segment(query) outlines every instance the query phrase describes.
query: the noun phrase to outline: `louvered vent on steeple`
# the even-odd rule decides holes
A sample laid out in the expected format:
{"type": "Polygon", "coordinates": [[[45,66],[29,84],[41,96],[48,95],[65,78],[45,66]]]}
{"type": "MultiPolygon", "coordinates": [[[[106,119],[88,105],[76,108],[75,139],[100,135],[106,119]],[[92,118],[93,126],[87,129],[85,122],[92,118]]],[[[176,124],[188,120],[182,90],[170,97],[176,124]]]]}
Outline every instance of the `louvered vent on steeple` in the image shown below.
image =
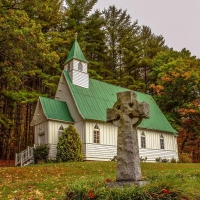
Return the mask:
{"type": "Polygon", "coordinates": [[[74,43],[67,58],[65,62],[64,70],[68,71],[72,82],[75,86],[76,85],[86,88],[89,88],[89,74],[87,73],[88,67],[88,62],[85,58],[83,53],[76,39],[75,39],[74,43]]]}

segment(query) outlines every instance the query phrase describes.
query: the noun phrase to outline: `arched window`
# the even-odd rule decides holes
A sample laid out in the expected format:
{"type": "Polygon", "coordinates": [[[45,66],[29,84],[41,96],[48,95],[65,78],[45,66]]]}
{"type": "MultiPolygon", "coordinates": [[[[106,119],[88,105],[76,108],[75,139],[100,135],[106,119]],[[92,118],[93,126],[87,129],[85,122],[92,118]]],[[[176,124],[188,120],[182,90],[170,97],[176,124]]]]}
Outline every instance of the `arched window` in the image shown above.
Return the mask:
{"type": "Polygon", "coordinates": [[[64,130],[63,126],[61,125],[58,132],[58,136],[59,138],[62,134],[62,133],[64,130]]]}
{"type": "Polygon", "coordinates": [[[78,70],[81,71],[83,70],[83,65],[80,61],[78,65],[78,70]]]}
{"type": "Polygon", "coordinates": [[[160,140],[160,148],[163,149],[164,149],[164,138],[162,134],[161,133],[160,140]]]}
{"type": "Polygon", "coordinates": [[[100,130],[98,125],[96,124],[94,127],[94,143],[100,143],[100,130]]]}
{"type": "Polygon", "coordinates": [[[141,148],[146,148],[146,137],[144,132],[142,132],[141,135],[141,148]]]}

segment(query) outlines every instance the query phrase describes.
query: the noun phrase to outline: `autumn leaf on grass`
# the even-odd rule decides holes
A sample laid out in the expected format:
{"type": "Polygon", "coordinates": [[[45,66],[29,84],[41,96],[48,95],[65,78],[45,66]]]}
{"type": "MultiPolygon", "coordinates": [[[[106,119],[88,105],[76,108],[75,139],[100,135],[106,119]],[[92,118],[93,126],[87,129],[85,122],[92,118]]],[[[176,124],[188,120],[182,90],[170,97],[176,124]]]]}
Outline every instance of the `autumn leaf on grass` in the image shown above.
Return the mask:
{"type": "Polygon", "coordinates": [[[43,193],[42,193],[37,189],[35,192],[36,195],[39,196],[43,196],[43,193]]]}
{"type": "Polygon", "coordinates": [[[167,189],[163,189],[162,188],[161,193],[166,194],[170,194],[170,191],[167,189]]]}
{"type": "Polygon", "coordinates": [[[109,183],[107,182],[111,182],[111,180],[107,178],[105,181],[105,182],[109,183]]]}
{"type": "Polygon", "coordinates": [[[90,190],[87,195],[89,199],[94,199],[94,191],[92,190],[90,190]]]}

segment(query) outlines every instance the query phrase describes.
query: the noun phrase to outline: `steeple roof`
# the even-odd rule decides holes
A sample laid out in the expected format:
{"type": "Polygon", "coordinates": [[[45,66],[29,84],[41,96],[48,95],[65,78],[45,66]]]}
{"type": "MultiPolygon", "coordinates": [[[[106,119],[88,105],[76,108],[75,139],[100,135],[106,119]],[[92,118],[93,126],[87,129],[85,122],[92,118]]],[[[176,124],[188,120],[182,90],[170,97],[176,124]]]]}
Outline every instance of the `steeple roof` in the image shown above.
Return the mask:
{"type": "Polygon", "coordinates": [[[75,40],[73,45],[67,58],[65,62],[66,63],[73,59],[78,59],[76,60],[82,61],[88,63],[88,62],[85,58],[83,53],[77,41],[78,40],[75,40]]]}

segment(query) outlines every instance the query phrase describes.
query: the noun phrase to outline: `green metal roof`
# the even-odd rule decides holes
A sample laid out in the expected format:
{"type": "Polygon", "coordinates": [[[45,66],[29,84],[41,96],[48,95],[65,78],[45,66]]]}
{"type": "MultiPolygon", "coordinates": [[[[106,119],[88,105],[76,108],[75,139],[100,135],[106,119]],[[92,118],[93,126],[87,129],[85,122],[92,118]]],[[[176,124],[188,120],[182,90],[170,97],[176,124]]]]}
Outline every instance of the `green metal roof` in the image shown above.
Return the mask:
{"type": "Polygon", "coordinates": [[[75,40],[73,45],[67,58],[65,62],[66,63],[73,59],[78,59],[76,60],[82,61],[88,63],[88,62],[85,58],[83,53],[77,41],[78,40],[75,40]]]}
{"type": "Polygon", "coordinates": [[[43,97],[39,97],[40,101],[41,102],[44,113],[48,119],[52,119],[59,120],[63,121],[74,122],[74,121],[71,116],[67,106],[66,102],[61,101],[53,99],[43,97]]]}
{"type": "MultiPolygon", "coordinates": [[[[89,88],[85,88],[72,84],[71,80],[67,71],[64,71],[64,74],[69,85],[73,95],[76,103],[80,112],[85,119],[98,120],[102,121],[106,121],[106,114],[107,108],[112,108],[114,104],[117,100],[117,96],[116,93],[121,92],[129,90],[128,89],[109,84],[107,83],[92,79],[89,79],[89,88]]],[[[144,128],[164,131],[168,132],[177,133],[172,127],[154,100],[150,95],[139,92],[135,92],[137,95],[137,99],[141,102],[147,102],[150,106],[150,119],[143,119],[143,120],[139,127],[144,128]]]]}

